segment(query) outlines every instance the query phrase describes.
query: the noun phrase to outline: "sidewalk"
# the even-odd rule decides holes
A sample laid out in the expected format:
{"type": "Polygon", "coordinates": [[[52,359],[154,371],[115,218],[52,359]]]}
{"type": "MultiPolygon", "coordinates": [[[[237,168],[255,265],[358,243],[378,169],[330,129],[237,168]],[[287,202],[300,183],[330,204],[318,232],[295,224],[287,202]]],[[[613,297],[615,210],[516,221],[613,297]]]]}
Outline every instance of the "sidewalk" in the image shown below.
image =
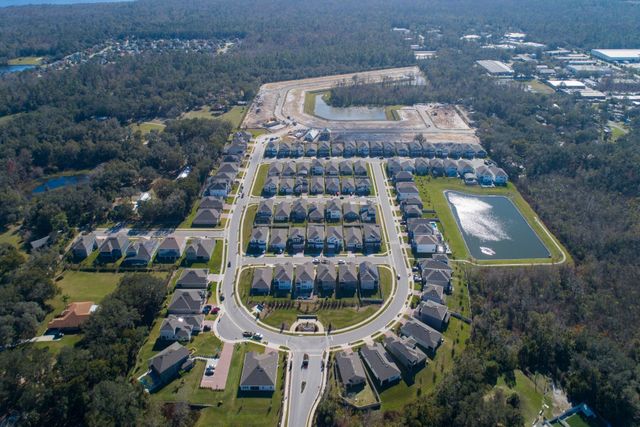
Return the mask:
{"type": "Polygon", "coordinates": [[[231,362],[233,355],[234,344],[224,343],[214,374],[210,376],[203,375],[200,385],[201,388],[208,388],[214,390],[224,390],[226,384],[231,362]]]}

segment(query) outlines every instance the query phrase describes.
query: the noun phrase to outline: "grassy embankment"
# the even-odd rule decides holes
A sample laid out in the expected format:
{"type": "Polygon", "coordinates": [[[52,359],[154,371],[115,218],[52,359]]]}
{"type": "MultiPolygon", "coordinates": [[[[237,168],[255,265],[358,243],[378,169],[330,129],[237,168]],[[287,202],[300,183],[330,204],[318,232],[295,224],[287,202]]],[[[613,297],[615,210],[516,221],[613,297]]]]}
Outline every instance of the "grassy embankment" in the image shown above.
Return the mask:
{"type": "Polygon", "coordinates": [[[510,198],[531,227],[540,238],[551,254],[551,258],[513,260],[499,260],[483,261],[472,260],[483,265],[518,263],[520,264],[557,262],[561,260],[563,251],[568,261],[572,260],[570,256],[560,243],[552,235],[547,233],[539,221],[534,220],[538,217],[533,210],[520,194],[511,182],[506,187],[484,188],[477,186],[467,186],[459,178],[436,178],[428,177],[416,177],[416,181],[425,209],[434,209],[444,230],[445,236],[452,250],[454,259],[471,259],[459,229],[444,194],[444,190],[453,190],[471,194],[488,195],[502,195],[510,198]]]}
{"type": "Polygon", "coordinates": [[[26,57],[21,57],[15,58],[8,60],[7,64],[10,65],[30,65],[37,66],[42,64],[43,58],[43,57],[28,56],[26,57]]]}

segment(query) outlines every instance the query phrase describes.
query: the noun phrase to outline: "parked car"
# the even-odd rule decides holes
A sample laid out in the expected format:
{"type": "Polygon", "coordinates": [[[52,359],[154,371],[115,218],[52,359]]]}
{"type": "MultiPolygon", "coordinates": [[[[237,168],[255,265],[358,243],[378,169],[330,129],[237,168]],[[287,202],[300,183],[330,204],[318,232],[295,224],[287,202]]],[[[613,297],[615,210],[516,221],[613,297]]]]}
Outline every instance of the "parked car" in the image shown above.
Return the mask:
{"type": "Polygon", "coordinates": [[[212,306],[210,305],[205,305],[202,310],[202,311],[205,315],[210,313],[212,309],[212,306]]]}
{"type": "Polygon", "coordinates": [[[313,264],[318,264],[319,262],[318,258],[314,258],[312,261],[313,264]]]}
{"type": "Polygon", "coordinates": [[[218,314],[220,310],[220,307],[215,307],[211,310],[211,314],[218,314]]]}
{"type": "Polygon", "coordinates": [[[252,337],[253,339],[257,341],[261,341],[263,339],[263,335],[260,333],[254,333],[252,337]]]}
{"type": "Polygon", "coordinates": [[[209,376],[213,375],[215,371],[215,367],[211,365],[207,366],[207,367],[205,371],[205,375],[208,376],[209,376]]]}
{"type": "Polygon", "coordinates": [[[248,338],[253,336],[253,332],[249,331],[245,331],[242,333],[243,337],[248,338]]]}

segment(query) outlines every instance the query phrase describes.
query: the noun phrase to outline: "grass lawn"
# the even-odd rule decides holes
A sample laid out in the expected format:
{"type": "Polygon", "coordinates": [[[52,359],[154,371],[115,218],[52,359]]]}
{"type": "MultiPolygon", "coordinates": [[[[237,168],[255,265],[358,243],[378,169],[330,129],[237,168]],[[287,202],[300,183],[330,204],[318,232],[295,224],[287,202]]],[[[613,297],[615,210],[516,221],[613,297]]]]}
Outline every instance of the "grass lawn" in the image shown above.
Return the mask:
{"type": "Polygon", "coordinates": [[[269,164],[261,164],[257,172],[256,176],[251,192],[251,196],[261,196],[264,185],[266,180],[269,167],[269,164]]]}
{"type": "Polygon", "coordinates": [[[209,106],[205,106],[198,109],[189,111],[184,113],[180,116],[180,119],[213,119],[216,117],[212,114],[209,106]]]}
{"type": "Polygon", "coordinates": [[[258,205],[252,204],[247,207],[246,209],[241,232],[242,232],[242,246],[241,250],[246,253],[246,252],[250,239],[258,205]]]}
{"type": "Polygon", "coordinates": [[[539,81],[534,79],[535,80],[526,81],[523,83],[530,86],[532,91],[537,93],[548,94],[552,94],[555,92],[554,89],[539,81]]]}
{"type": "Polygon", "coordinates": [[[520,370],[514,370],[515,384],[512,388],[506,384],[504,377],[500,377],[495,388],[499,388],[504,391],[505,397],[516,391],[520,398],[520,407],[526,426],[535,420],[539,411],[543,408],[543,404],[547,404],[548,408],[544,410],[544,416],[551,419],[553,410],[553,402],[551,398],[543,395],[545,382],[542,376],[538,376],[538,386],[536,389],[536,384],[520,370]]]}
{"type": "Polygon", "coordinates": [[[220,274],[222,271],[222,266],[221,266],[224,248],[224,240],[218,238],[215,242],[215,247],[211,259],[209,263],[209,267],[212,274],[220,274]]]}
{"type": "Polygon", "coordinates": [[[608,124],[611,130],[611,142],[614,142],[621,137],[629,133],[629,129],[625,124],[621,122],[617,122],[609,121],[608,124]]]}
{"type": "Polygon", "coordinates": [[[34,347],[41,348],[48,348],[51,353],[55,356],[60,352],[63,347],[72,347],[76,345],[82,338],[84,334],[78,333],[76,334],[65,334],[60,340],[41,342],[36,342],[32,344],[34,347]]]}
{"type": "Polygon", "coordinates": [[[0,244],[6,244],[4,243],[10,244],[19,249],[20,249],[23,243],[22,239],[19,233],[19,225],[8,226],[7,230],[0,234],[0,244]]]}
{"type": "Polygon", "coordinates": [[[501,195],[509,197],[532,228],[540,238],[551,254],[551,258],[531,260],[510,260],[476,261],[480,264],[495,264],[519,262],[543,262],[560,261],[561,253],[558,249],[556,243],[562,248],[568,261],[572,261],[570,256],[554,237],[549,237],[540,224],[533,219],[538,216],[520,194],[511,182],[506,187],[484,188],[477,186],[467,186],[459,178],[435,178],[427,176],[420,176],[415,179],[422,200],[426,208],[435,210],[453,254],[453,259],[469,259],[470,257],[459,229],[444,194],[444,190],[454,190],[469,194],[492,195],[501,195]]]}
{"type": "Polygon", "coordinates": [[[379,276],[379,284],[380,290],[384,298],[385,299],[390,297],[392,289],[393,281],[393,275],[392,271],[388,268],[378,267],[379,276]]]}
{"type": "Polygon", "coordinates": [[[228,121],[232,124],[235,129],[239,128],[242,121],[243,120],[247,110],[247,106],[233,106],[230,110],[223,114],[217,117],[219,119],[228,121]]]}
{"type": "Polygon", "coordinates": [[[386,119],[391,121],[395,121],[400,120],[400,117],[398,111],[400,109],[404,107],[401,105],[395,105],[393,106],[385,106],[385,111],[386,119]]]}
{"type": "Polygon", "coordinates": [[[200,200],[196,200],[192,207],[192,208],[188,216],[179,224],[177,228],[189,228],[191,227],[197,213],[199,205],[200,205],[200,200]]]}
{"type": "Polygon", "coordinates": [[[152,131],[162,132],[165,129],[166,125],[162,123],[158,122],[150,121],[139,123],[129,125],[130,129],[134,132],[140,131],[142,135],[148,134],[152,131]]]}
{"type": "Polygon", "coordinates": [[[15,58],[8,60],[8,65],[41,65],[43,59],[42,57],[28,56],[26,57],[21,57],[15,58]]]}
{"type": "Polygon", "coordinates": [[[251,133],[254,138],[256,138],[268,132],[264,129],[247,129],[248,132],[251,133]]]}
{"type": "Polygon", "coordinates": [[[373,176],[373,172],[371,168],[371,164],[367,163],[367,175],[370,180],[372,184],[371,189],[371,194],[372,196],[376,196],[378,195],[378,191],[377,186],[375,180],[373,176]]]}
{"type": "Polygon", "coordinates": [[[217,405],[202,410],[197,425],[202,426],[218,425],[243,427],[248,426],[274,426],[278,424],[282,409],[282,399],[284,364],[284,354],[280,352],[276,389],[274,393],[257,396],[242,394],[238,390],[245,353],[251,351],[263,352],[264,348],[254,344],[246,343],[235,345],[225,391],[214,391],[198,388],[204,367],[204,363],[200,362],[192,372],[168,385],[152,396],[152,399],[168,401],[187,400],[191,403],[204,403],[217,405]]]}
{"type": "Polygon", "coordinates": [[[328,100],[327,95],[331,92],[324,90],[318,91],[309,91],[305,92],[304,107],[304,113],[315,116],[315,108],[316,96],[320,96],[324,97],[327,102],[328,100]]]}

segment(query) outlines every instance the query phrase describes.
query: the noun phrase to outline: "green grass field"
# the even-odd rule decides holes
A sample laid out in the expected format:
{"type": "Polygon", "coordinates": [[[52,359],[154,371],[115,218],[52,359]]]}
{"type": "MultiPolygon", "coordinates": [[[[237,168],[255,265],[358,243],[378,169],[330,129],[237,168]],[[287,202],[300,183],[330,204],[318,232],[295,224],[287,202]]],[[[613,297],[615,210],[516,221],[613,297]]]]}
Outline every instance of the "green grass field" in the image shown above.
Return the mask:
{"type": "Polygon", "coordinates": [[[400,120],[400,117],[398,111],[400,109],[404,107],[401,105],[395,105],[393,106],[385,106],[385,111],[386,119],[390,121],[396,121],[400,120]]]}
{"type": "Polygon", "coordinates": [[[22,238],[19,233],[19,226],[9,226],[4,232],[0,234],[0,244],[9,244],[19,249],[21,248],[23,243],[22,238]]]}
{"type": "Polygon", "coordinates": [[[506,187],[484,188],[477,186],[467,186],[459,178],[438,178],[419,176],[415,181],[426,209],[431,209],[435,210],[447,240],[452,250],[454,259],[471,259],[452,212],[444,195],[444,190],[454,190],[469,194],[492,195],[501,195],[509,197],[532,228],[540,238],[551,254],[551,258],[524,260],[475,261],[479,264],[485,265],[511,263],[515,262],[524,264],[534,262],[545,263],[556,262],[561,259],[564,251],[567,261],[571,260],[570,255],[555,238],[548,235],[540,224],[533,219],[537,217],[533,210],[520,194],[511,182],[506,187]],[[562,252],[558,250],[558,245],[562,248],[562,252]]]}
{"type": "Polygon", "coordinates": [[[177,228],[189,228],[191,227],[197,213],[200,204],[200,200],[196,200],[193,205],[191,210],[188,216],[179,224],[177,228]]]}
{"type": "Polygon", "coordinates": [[[224,251],[224,244],[225,246],[224,240],[220,239],[216,239],[214,250],[209,263],[209,267],[212,274],[219,274],[223,271],[221,264],[224,251]]]}
{"type": "Polygon", "coordinates": [[[241,251],[246,252],[251,236],[251,234],[257,210],[257,205],[254,204],[247,206],[243,220],[242,230],[242,246],[241,251]]]}
{"type": "Polygon", "coordinates": [[[261,196],[262,192],[267,176],[269,165],[267,164],[261,164],[256,174],[255,180],[251,192],[251,196],[261,196]]]}
{"type": "Polygon", "coordinates": [[[82,333],[75,333],[73,334],[65,334],[60,340],[41,342],[36,342],[32,344],[34,347],[41,348],[47,348],[55,356],[59,354],[63,347],[73,347],[82,339],[83,335],[82,333]]]}
{"type": "Polygon", "coordinates": [[[247,106],[233,106],[230,110],[223,114],[217,117],[219,119],[228,121],[232,124],[235,129],[239,128],[245,115],[247,111],[247,106]]]}
{"type": "Polygon", "coordinates": [[[504,391],[505,397],[516,391],[520,398],[520,406],[525,425],[529,425],[536,419],[539,412],[543,408],[543,404],[547,404],[548,408],[544,410],[544,416],[551,419],[553,411],[553,402],[552,398],[544,395],[544,386],[545,382],[544,377],[538,376],[539,380],[537,385],[520,370],[514,370],[515,384],[511,387],[505,383],[504,377],[500,377],[495,388],[499,388],[504,391]]]}
{"type": "Polygon", "coordinates": [[[166,125],[162,123],[151,121],[139,123],[129,125],[130,129],[134,132],[140,131],[142,135],[146,135],[153,131],[161,132],[165,129],[166,125]]]}
{"type": "Polygon", "coordinates": [[[28,56],[26,57],[21,57],[15,58],[8,60],[8,65],[41,65],[43,60],[43,57],[28,56]]]}
{"type": "Polygon", "coordinates": [[[525,84],[530,86],[532,91],[537,93],[548,94],[552,94],[555,92],[554,89],[539,81],[534,79],[534,80],[527,81],[523,82],[525,84]]]}

